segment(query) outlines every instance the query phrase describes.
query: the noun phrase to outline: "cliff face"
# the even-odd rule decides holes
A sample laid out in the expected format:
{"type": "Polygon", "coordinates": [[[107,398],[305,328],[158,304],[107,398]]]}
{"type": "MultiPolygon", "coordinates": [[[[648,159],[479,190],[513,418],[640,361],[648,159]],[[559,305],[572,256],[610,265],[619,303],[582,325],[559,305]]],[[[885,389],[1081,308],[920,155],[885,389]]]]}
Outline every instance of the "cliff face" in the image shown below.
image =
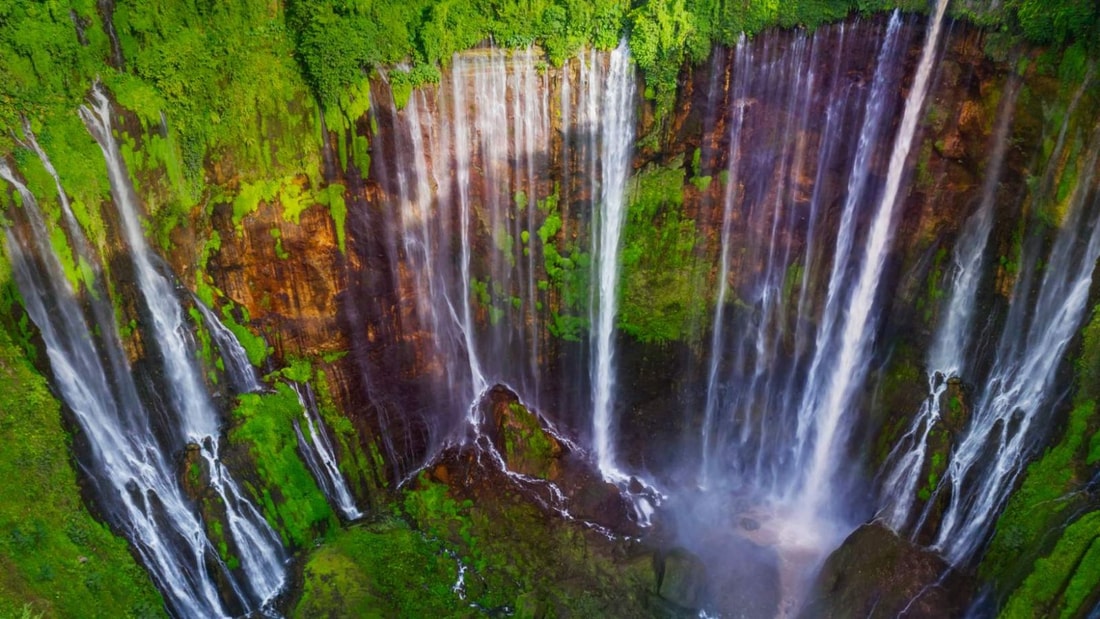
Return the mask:
{"type": "MultiPolygon", "coordinates": [[[[353,166],[325,180],[348,186],[347,254],[338,254],[322,208],[306,209],[300,226],[280,224],[289,259],[273,258],[273,207],[243,220],[251,252],[215,218],[215,225],[228,241],[208,271],[226,295],[248,307],[255,325],[297,354],[351,351],[326,367],[343,409],[389,449],[390,475],[399,478],[458,430],[477,389],[503,382],[583,442],[590,440],[592,265],[597,251],[590,229],[602,203],[602,95],[612,60],[604,54],[583,55],[559,69],[542,65],[532,53],[480,50],[459,56],[434,87],[398,93],[382,79],[373,83],[371,112],[332,141],[337,148],[361,135],[369,139],[371,160],[365,179],[353,166]]],[[[888,172],[890,149],[926,26],[919,20],[905,20],[892,35],[885,17],[802,33],[774,31],[733,49],[717,49],[707,63],[684,70],[673,115],[657,119],[638,85],[634,101],[637,146],[630,161],[618,312],[616,421],[622,460],[639,470],[676,477],[695,466],[682,450],[654,445],[693,445],[707,423],[715,377],[775,373],[737,414],[760,428],[791,423],[775,412],[812,370],[808,353],[828,319],[836,236],[849,224],[857,240],[867,230],[869,211],[845,224],[846,202],[855,190],[873,202],[888,172]],[[868,104],[877,80],[886,80],[891,91],[876,107],[868,104]],[[896,37],[894,55],[879,60],[888,37],[896,37]],[[870,112],[886,120],[872,132],[866,129],[870,112]]],[[[845,446],[854,480],[887,478],[909,424],[929,396],[924,386],[936,333],[948,316],[968,219],[990,202],[992,219],[973,293],[981,315],[958,342],[972,365],[942,403],[952,415],[928,437],[926,459],[917,463],[918,538],[931,544],[954,493],[935,487],[948,453],[962,442],[983,378],[997,362],[996,341],[1020,278],[1028,276],[1023,242],[1049,247],[1077,191],[1088,194],[1093,96],[1053,74],[1072,72],[1073,58],[1054,68],[1050,58],[1020,49],[991,61],[985,32],[954,22],[938,55],[932,86],[905,173],[898,218],[880,282],[868,381],[854,401],[856,423],[845,446]]],[[[743,445],[738,475],[747,475],[765,450],[783,451],[782,439],[763,433],[743,445]]],[[[789,462],[767,464],[768,475],[783,477],[789,462]]],[[[878,502],[864,494],[857,513],[878,502]]]]}
{"type": "MultiPolygon", "coordinates": [[[[392,401],[437,441],[454,425],[444,413],[416,413],[442,401],[456,416],[467,398],[446,395],[454,385],[472,381],[464,348],[469,334],[484,374],[514,386],[580,433],[586,432],[589,299],[590,225],[599,197],[597,117],[599,74],[605,54],[586,55],[558,69],[541,65],[534,55],[485,50],[458,57],[436,86],[416,90],[398,110],[384,81],[374,83],[371,112],[331,142],[334,149],[363,134],[372,146],[369,174],[363,179],[353,162],[347,174],[334,165],[324,182],[345,186],[347,251],[340,252],[334,219],[323,204],[306,205],[296,221],[288,221],[278,196],[234,224],[231,203],[215,205],[193,226],[218,232],[220,247],[209,253],[206,271],[215,287],[250,315],[252,330],[264,335],[279,358],[351,352],[333,365],[344,408],[372,418],[363,401],[392,401]],[[468,301],[473,334],[453,329],[468,301]]],[[[637,134],[644,137],[632,160],[621,311],[622,407],[633,421],[622,425],[627,434],[657,424],[671,432],[700,422],[658,411],[702,391],[720,271],[723,217],[729,203],[728,321],[753,310],[755,290],[777,254],[792,256],[783,292],[791,297],[774,320],[783,327],[782,352],[793,354],[795,325],[817,322],[823,309],[832,245],[811,235],[838,227],[863,111],[855,103],[871,86],[886,19],[825,28],[812,37],[791,32],[772,32],[736,50],[717,50],[706,64],[684,71],[675,115],[657,122],[638,87],[637,134]],[[854,103],[832,126],[826,120],[831,87],[854,103]],[[738,113],[743,114],[736,145],[729,134],[738,113]],[[684,371],[670,373],[670,355],[684,371]],[[817,228],[798,223],[813,215],[817,228]]],[[[912,348],[910,361],[917,364],[936,320],[946,264],[943,257],[979,198],[994,123],[1008,74],[982,54],[983,33],[956,23],[945,47],[911,162],[900,220],[882,289],[891,309],[877,329],[912,348]]],[[[893,68],[899,88],[878,114],[897,117],[924,28],[916,21],[902,26],[904,49],[893,68]]],[[[1022,146],[1011,150],[998,189],[1003,196],[1020,195],[1035,155],[1022,146]]],[[[872,187],[882,183],[895,127],[888,122],[864,161],[872,187]]],[[[1043,126],[1037,91],[1029,109],[1017,110],[1012,139],[1026,145],[1043,126]]],[[[179,234],[171,256],[177,273],[192,273],[200,250],[179,234]]],[[[1019,206],[999,199],[997,244],[1005,245],[1019,206]]],[[[397,438],[414,447],[405,457],[415,461],[431,448],[422,439],[397,438]]],[[[1028,79],[1032,91],[1050,90],[1049,78],[1028,79]]]]}
{"type": "MultiPolygon", "coordinates": [[[[156,207],[173,194],[171,175],[131,166],[156,228],[168,237],[161,251],[182,285],[226,320],[269,381],[319,382],[346,469],[355,469],[352,492],[373,502],[441,454],[443,463],[419,483],[431,493],[438,482],[482,498],[500,490],[471,481],[486,466],[477,454],[452,447],[482,433],[482,398],[493,397],[494,449],[513,455],[508,436],[532,433],[542,419],[553,425],[551,465],[517,447],[524,477],[565,467],[572,512],[599,522],[602,505],[624,520],[631,508],[585,468],[602,436],[612,436],[612,463],[639,476],[619,481],[641,515],[664,487],[669,540],[685,580],[674,605],[738,604],[715,592],[734,586],[695,564],[715,553],[715,531],[694,532],[679,503],[721,495],[723,518],[755,519],[769,505],[803,491],[806,465],[825,430],[812,422],[840,368],[864,368],[840,416],[841,430],[830,453],[837,522],[856,523],[878,512],[901,534],[941,553],[968,491],[960,481],[987,474],[960,459],[972,434],[1000,432],[1023,446],[990,505],[999,512],[1028,459],[1058,440],[1066,407],[1056,394],[1075,390],[1092,376],[1071,371],[1089,295],[1095,224],[1096,100],[1081,58],[1025,50],[998,51],[986,33],[964,23],[950,23],[904,173],[868,323],[865,349],[846,357],[840,333],[852,306],[871,232],[927,26],[922,18],[881,16],[803,31],[769,31],[682,70],[673,112],[659,116],[652,94],[616,52],[585,52],[560,67],[548,66],[536,50],[476,49],[456,55],[437,83],[415,89],[382,74],[338,110],[316,111],[303,98],[278,122],[256,113],[271,134],[258,150],[301,165],[284,178],[261,178],[232,152],[210,157],[201,168],[209,188],[181,225],[164,225],[156,207]],[[989,422],[998,384],[1039,382],[1010,417],[989,422]],[[1044,329],[1045,298],[1071,288],[1078,301],[1063,331],[1044,329]],[[610,248],[603,232],[622,202],[620,240],[610,248]],[[597,394],[608,373],[613,395],[601,422],[597,394]],[[601,292],[601,266],[613,261],[617,284],[601,292]],[[941,348],[953,345],[960,365],[939,366],[941,348]],[[609,297],[617,301],[610,333],[600,325],[609,297]],[[1047,285],[1052,269],[1067,272],[1066,286],[1047,285]],[[1040,359],[1041,340],[1061,342],[1040,359]],[[957,312],[968,316],[962,327],[947,328],[957,312]],[[621,163],[626,189],[613,190],[621,163]]],[[[764,551],[769,593],[764,615],[791,601],[787,558],[764,551]]],[[[247,460],[237,439],[262,407],[258,398],[236,406],[233,458],[247,460]]],[[[135,150],[152,150],[157,131],[122,110],[135,150]]],[[[1072,455],[1075,480],[1096,473],[1079,440],[1072,455]]],[[[126,273],[125,247],[100,240],[114,272],[126,273]]],[[[753,549],[780,528],[766,521],[763,532],[738,538],[732,547],[753,549]]],[[[122,316],[139,318],[134,291],[114,291],[122,316]]],[[[1084,434],[1096,429],[1092,401],[1077,402],[1084,434]]],[[[138,330],[126,339],[136,360],[147,354],[138,330]]],[[[949,557],[959,568],[975,567],[980,551],[949,557]]],[[[851,552],[830,563],[830,576],[851,567],[851,552]]],[[[973,542],[983,548],[995,526],[989,519],[973,542]]],[[[1056,543],[1045,539],[1026,548],[1041,557],[1056,543]]],[[[321,530],[333,522],[330,513],[302,526],[321,530]]],[[[938,559],[918,556],[933,581],[938,559]]],[[[290,390],[263,397],[293,403],[290,390]]],[[[971,448],[988,455],[1002,446],[971,448]]]]}

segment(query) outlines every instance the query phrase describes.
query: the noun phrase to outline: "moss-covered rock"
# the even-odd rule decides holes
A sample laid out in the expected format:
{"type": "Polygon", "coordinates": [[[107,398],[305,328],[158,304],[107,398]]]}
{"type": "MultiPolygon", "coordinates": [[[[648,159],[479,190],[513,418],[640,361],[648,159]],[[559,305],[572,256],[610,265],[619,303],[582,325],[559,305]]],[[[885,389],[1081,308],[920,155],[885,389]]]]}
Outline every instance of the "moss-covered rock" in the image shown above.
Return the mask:
{"type": "Polygon", "coordinates": [[[637,542],[621,538],[611,539],[584,521],[565,517],[562,511],[554,508],[552,494],[535,485],[524,485],[489,465],[472,450],[446,453],[431,474],[422,474],[404,496],[404,510],[416,527],[431,538],[440,539],[467,567],[464,584],[468,601],[489,612],[513,612],[526,617],[660,616],[652,600],[658,589],[652,553],[637,542]]]}
{"type": "Polygon", "coordinates": [[[880,524],[865,524],[852,533],[826,561],[815,582],[800,615],[803,619],[860,617],[877,618],[896,618],[904,609],[910,616],[931,617],[960,616],[965,609],[970,587],[966,577],[949,570],[948,564],[936,554],[901,538],[880,524]]]}
{"type": "Polygon", "coordinates": [[[659,596],[669,602],[685,609],[695,609],[700,607],[706,598],[707,576],[706,566],[701,559],[684,549],[676,548],[661,557],[660,566],[660,581],[658,591],[659,596]]]}
{"type": "Polygon", "coordinates": [[[1048,555],[1035,561],[1032,571],[1020,586],[1013,593],[1005,605],[1000,616],[1006,619],[1029,617],[1084,617],[1090,615],[1100,601],[1100,509],[1089,513],[1076,520],[1062,531],[1055,546],[1048,555]]]}
{"type": "Polygon", "coordinates": [[[498,452],[502,455],[509,470],[528,476],[551,480],[557,479],[561,474],[561,459],[563,448],[559,440],[544,428],[538,415],[526,408],[512,392],[501,386],[496,386],[489,393],[484,403],[489,409],[488,424],[488,434],[498,452]]]}
{"type": "Polygon", "coordinates": [[[302,408],[297,396],[287,384],[279,382],[272,394],[243,394],[234,413],[236,424],[229,432],[229,444],[238,448],[236,456],[240,462],[239,471],[255,471],[246,484],[255,495],[265,517],[281,535],[284,543],[296,548],[302,548],[336,524],[336,517],[317,483],[299,455],[293,421],[302,415],[302,408]]]}
{"type": "Polygon", "coordinates": [[[476,616],[476,612],[463,601],[455,585],[459,580],[459,565],[444,549],[440,542],[430,540],[398,519],[387,519],[371,525],[351,528],[334,534],[308,556],[303,572],[301,597],[293,605],[291,616],[296,618],[343,617],[453,617],[476,616]]]}

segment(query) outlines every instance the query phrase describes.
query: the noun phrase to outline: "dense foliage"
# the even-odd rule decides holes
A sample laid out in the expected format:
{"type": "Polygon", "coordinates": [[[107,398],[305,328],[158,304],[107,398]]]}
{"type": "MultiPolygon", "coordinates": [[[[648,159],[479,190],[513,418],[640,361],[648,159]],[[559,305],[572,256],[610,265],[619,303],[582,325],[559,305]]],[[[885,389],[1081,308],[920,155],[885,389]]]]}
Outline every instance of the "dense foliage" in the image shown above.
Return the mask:
{"type": "MultiPolygon", "coordinates": [[[[636,62],[646,77],[646,94],[656,102],[658,118],[671,107],[683,63],[705,59],[712,44],[734,45],[743,32],[750,36],[769,26],[811,28],[857,11],[865,13],[899,6],[908,10],[928,10],[922,0],[652,0],[631,3],[620,0],[407,0],[287,0],[285,5],[244,0],[216,4],[194,0],[118,1],[109,15],[92,0],[42,3],[20,0],[0,6],[0,127],[17,129],[20,115],[29,116],[36,128],[80,126],[72,114],[96,77],[104,81],[123,106],[133,111],[153,142],[159,137],[165,144],[149,153],[148,167],[163,167],[177,191],[161,199],[187,209],[204,197],[203,162],[214,156],[231,158],[243,169],[257,172],[300,171],[302,155],[316,150],[278,142],[286,127],[300,121],[290,103],[307,86],[323,107],[337,107],[357,94],[371,69],[394,65],[407,67],[393,79],[414,85],[438,80],[438,64],[447,64],[455,52],[489,41],[505,46],[542,45],[550,62],[558,65],[586,44],[606,49],[628,36],[636,62]]],[[[1100,10],[1092,0],[1009,0],[1003,3],[953,2],[955,12],[1015,37],[1042,44],[1079,45],[1092,57],[1100,45],[1100,10]]],[[[10,131],[2,132],[0,152],[12,149],[10,131]]],[[[61,175],[66,179],[86,178],[75,169],[61,175]]],[[[65,180],[73,194],[82,193],[75,180],[65,180]]]]}

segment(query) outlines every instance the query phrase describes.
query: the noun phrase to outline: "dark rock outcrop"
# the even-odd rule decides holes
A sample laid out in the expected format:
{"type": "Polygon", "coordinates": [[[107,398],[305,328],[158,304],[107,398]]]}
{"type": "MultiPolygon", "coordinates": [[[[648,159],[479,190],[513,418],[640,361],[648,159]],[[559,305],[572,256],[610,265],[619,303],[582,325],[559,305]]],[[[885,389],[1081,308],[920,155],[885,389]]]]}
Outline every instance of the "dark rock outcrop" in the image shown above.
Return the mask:
{"type": "Polygon", "coordinates": [[[961,616],[969,599],[970,583],[966,576],[955,571],[938,555],[900,538],[881,524],[871,523],[861,526],[827,559],[799,616],[803,619],[818,619],[860,617],[875,618],[913,617],[944,617],[961,616]]]}

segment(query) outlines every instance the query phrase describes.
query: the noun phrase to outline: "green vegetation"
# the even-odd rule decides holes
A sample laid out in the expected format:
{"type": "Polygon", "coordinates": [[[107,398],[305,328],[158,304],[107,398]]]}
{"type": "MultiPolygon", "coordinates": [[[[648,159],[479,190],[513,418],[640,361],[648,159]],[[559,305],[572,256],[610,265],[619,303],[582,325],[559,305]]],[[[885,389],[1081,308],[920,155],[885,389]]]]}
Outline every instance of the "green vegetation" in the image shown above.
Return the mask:
{"type": "Polygon", "coordinates": [[[945,260],[948,255],[948,249],[940,247],[934,256],[932,264],[926,279],[925,293],[917,299],[916,308],[922,315],[925,322],[932,325],[933,316],[938,313],[944,293],[942,285],[944,274],[945,260]]]}
{"type": "Polygon", "coordinates": [[[234,335],[244,349],[251,365],[258,367],[262,367],[264,361],[272,351],[262,336],[256,335],[244,325],[251,322],[247,309],[242,306],[235,308],[243,315],[242,324],[237,321],[234,314],[234,304],[230,301],[223,305],[221,309],[223,323],[234,335]]]}
{"type": "Polygon", "coordinates": [[[1019,588],[1015,591],[1002,611],[1001,616],[1006,618],[1027,617],[1052,617],[1073,618],[1088,612],[1089,608],[1082,605],[1100,583],[1100,511],[1094,511],[1074,522],[1062,533],[1050,554],[1037,560],[1031,573],[1019,588]]]}
{"type": "Polygon", "coordinates": [[[334,224],[337,237],[338,246],[341,253],[346,253],[346,234],[345,225],[347,213],[347,207],[344,196],[345,186],[334,182],[316,193],[316,199],[318,203],[328,207],[334,224]]]}
{"type": "Polygon", "coordinates": [[[619,328],[642,342],[663,342],[688,339],[693,336],[709,305],[708,295],[702,293],[708,269],[696,256],[697,234],[695,222],[682,213],[685,173],[680,159],[667,166],[647,168],[631,179],[628,191],[629,210],[623,234],[621,303],[618,317],[619,328]]]}
{"type": "Polygon", "coordinates": [[[399,519],[390,518],[378,523],[336,532],[317,550],[310,555],[305,565],[303,593],[290,615],[301,618],[322,617],[353,617],[376,618],[402,616],[413,617],[476,616],[472,609],[461,612],[462,602],[451,589],[458,577],[458,565],[445,554],[439,541],[430,541],[399,519]]]}
{"type": "MultiPolygon", "coordinates": [[[[119,124],[121,149],[152,218],[151,233],[162,247],[167,248],[171,230],[190,221],[195,207],[215,193],[208,187],[204,165],[211,161],[231,162],[248,181],[274,176],[279,170],[313,172],[320,158],[308,90],[292,58],[292,46],[279,5],[255,2],[209,3],[188,0],[122,1],[114,3],[113,22],[123,62],[119,65],[95,2],[78,0],[66,3],[11,2],[0,8],[0,79],[0,152],[14,150],[12,135],[19,135],[21,115],[26,115],[58,171],[77,217],[95,245],[106,241],[96,208],[108,194],[102,155],[75,112],[95,79],[100,78],[121,107],[130,111],[129,122],[119,124]]],[[[27,155],[15,157],[21,173],[32,167],[27,155]]],[[[36,183],[36,195],[49,195],[42,186],[36,183]]]]}
{"type": "MultiPolygon", "coordinates": [[[[163,603],[148,577],[129,552],[125,541],[113,535],[107,526],[95,520],[84,507],[71,460],[69,438],[62,424],[60,405],[51,394],[45,379],[34,370],[17,344],[13,343],[6,326],[0,329],[0,384],[5,385],[0,400],[0,438],[6,446],[0,453],[0,472],[7,481],[0,485],[0,617],[163,617],[163,603]]],[[[2,281],[10,282],[6,259],[2,281]]]]}
{"type": "Polygon", "coordinates": [[[501,428],[506,462],[511,470],[525,474],[546,479],[551,478],[551,470],[555,457],[560,454],[560,448],[543,428],[537,416],[517,401],[508,404],[509,414],[501,428]]]}
{"type": "MultiPolygon", "coordinates": [[[[120,54],[116,55],[96,1],[11,1],[0,8],[0,153],[11,157],[52,223],[60,220],[60,204],[52,179],[30,151],[15,144],[24,114],[58,170],[78,222],[101,250],[108,240],[101,210],[109,194],[102,155],[75,113],[95,79],[100,79],[123,112],[116,120],[122,151],[149,214],[148,233],[165,252],[181,228],[193,227],[202,248],[195,270],[194,291],[224,319],[258,367],[271,352],[246,311],[213,287],[205,266],[222,241],[210,222],[216,205],[230,203],[237,228],[262,203],[279,203],[285,221],[294,222],[315,203],[329,209],[341,252],[346,252],[347,187],[320,180],[321,123],[336,136],[340,162],[366,176],[371,162],[365,133],[371,71],[386,67],[398,108],[406,104],[417,86],[436,81],[454,53],[490,39],[503,46],[541,45],[550,63],[560,65],[587,44],[606,50],[628,36],[655,115],[655,138],[673,107],[684,66],[705,59],[714,43],[729,45],[770,26],[805,27],[899,5],[910,10],[928,10],[924,0],[431,0],[338,2],[323,0],[209,2],[205,0],[117,0],[112,20],[120,54]]],[[[429,540],[399,520],[337,534],[310,558],[299,615],[321,614],[334,603],[345,614],[445,614],[459,605],[449,589],[456,567],[442,550],[452,550],[472,566],[471,597],[485,608],[564,609],[590,616],[618,610],[603,593],[644,572],[623,572],[592,552],[583,533],[548,519],[513,495],[489,506],[453,498],[446,487],[424,480],[404,498],[408,516],[429,540]]],[[[0,332],[0,375],[11,396],[0,404],[0,430],[11,447],[0,458],[8,479],[21,480],[0,492],[0,615],[139,616],[161,613],[161,602],[123,544],[81,506],[57,403],[24,358],[34,355],[33,330],[16,307],[19,297],[5,272],[0,290],[7,332],[0,332]]],[[[1099,458],[1100,318],[1095,317],[1083,337],[1077,397],[1061,442],[1032,464],[1000,521],[982,573],[1004,585],[1022,582],[1008,609],[1073,613],[1096,582],[1095,511],[1069,524],[1059,539],[1043,539],[1043,533],[1065,525],[1079,484],[1099,458]]],[[[714,180],[700,173],[697,152],[689,175],[681,162],[647,169],[633,179],[624,245],[620,329],[642,342],[685,341],[695,336],[708,305],[698,230],[682,211],[685,183],[705,192],[714,180]]],[[[296,398],[284,383],[271,394],[242,396],[229,440],[255,462],[257,477],[250,487],[287,542],[302,549],[334,527],[335,518],[297,454],[291,420],[301,413],[296,398]]],[[[952,8],[990,29],[989,50],[1022,40],[1054,47],[1033,59],[1039,72],[1067,85],[1079,85],[1100,53],[1100,10],[1092,0],[1006,0],[993,9],[952,8]]],[[[538,207],[543,222],[535,234],[495,236],[500,251],[541,251],[547,279],[539,282],[540,306],[551,307],[550,332],[565,340],[579,340],[587,328],[590,257],[575,236],[564,235],[557,193],[535,205],[516,195],[516,208],[538,207]]],[[[360,449],[358,432],[333,404],[321,373],[293,362],[283,376],[314,381],[325,419],[335,432],[352,486],[373,489],[385,486],[378,446],[360,449]]],[[[1078,120],[1037,216],[1056,224],[1077,183],[1082,150],[1078,120]]],[[[526,421],[504,439],[508,456],[545,461],[552,445],[526,421]]],[[[492,322],[521,301],[485,281],[472,283],[492,322]]],[[[71,283],[88,282],[89,269],[75,258],[56,225],[54,242],[71,283]]],[[[1017,272],[1021,232],[1000,261],[1009,278],[1017,272]]],[[[929,312],[939,297],[939,254],[926,293],[929,312]]],[[[942,475],[942,455],[932,457],[923,497],[942,475]]],[[[803,274],[792,267],[783,286],[790,300],[803,274]]],[[[200,329],[200,347],[207,362],[215,357],[208,335],[200,329]]],[[[1046,124],[1057,125],[1067,111],[1052,103],[1046,124]]],[[[1045,135],[1044,159],[1054,157],[1053,142],[1045,135]]],[[[922,151],[920,179],[927,178],[928,154],[922,151]]],[[[184,474],[195,484],[202,471],[191,466],[184,474]]],[[[288,257],[276,227],[277,256],[288,257]]]]}
{"type": "Polygon", "coordinates": [[[1077,393],[1060,441],[1029,466],[1019,490],[1014,493],[997,523],[996,532],[980,568],[981,575],[995,584],[1002,596],[1012,592],[1002,617],[1073,615],[1086,593],[1100,587],[1100,572],[1097,561],[1098,510],[1081,515],[1083,495],[1078,490],[1089,479],[1091,467],[1095,464],[1100,433],[1100,410],[1097,406],[1097,386],[1100,381],[1100,314],[1098,305],[1083,333],[1081,350],[1076,363],[1077,393]]]}
{"type": "Polygon", "coordinates": [[[491,614],[511,607],[519,616],[648,616],[644,604],[646,591],[656,591],[651,557],[645,555],[634,560],[603,546],[611,543],[575,524],[550,518],[509,487],[503,479],[490,501],[455,497],[452,490],[422,474],[417,481],[416,488],[405,493],[404,510],[417,528],[433,539],[439,539],[468,569],[465,578],[466,599],[491,614]]]}
{"type": "Polygon", "coordinates": [[[561,240],[562,219],[559,204],[559,194],[556,188],[554,193],[536,204],[544,219],[536,234],[541,243],[545,269],[548,279],[539,281],[537,285],[540,291],[547,293],[551,314],[548,329],[555,336],[568,341],[579,341],[589,325],[587,313],[591,261],[588,253],[581,250],[576,239],[561,240]]]}
{"type": "Polygon", "coordinates": [[[1056,530],[1067,509],[1073,506],[1070,496],[1079,482],[1077,468],[1084,459],[1080,452],[1089,445],[1086,440],[1090,423],[1095,426],[1096,406],[1093,401],[1087,400],[1078,404],[1071,412],[1068,426],[1062,441],[1029,466],[1022,485],[1013,495],[997,523],[996,533],[982,565],[982,573],[988,578],[1008,585],[1020,576],[1020,568],[1031,569],[1030,563],[1021,562],[1021,556],[1035,555],[1034,545],[1042,546],[1045,535],[1052,530],[1056,530]]]}
{"type": "Polygon", "coordinates": [[[302,408],[294,391],[284,383],[278,383],[273,394],[243,394],[234,412],[234,418],[237,423],[229,432],[230,443],[245,446],[250,455],[259,479],[259,484],[252,487],[266,518],[281,534],[284,542],[297,548],[305,547],[326,530],[335,526],[336,519],[323,494],[297,452],[297,441],[292,422],[302,417],[302,408]]]}
{"type": "Polygon", "coordinates": [[[938,484],[940,477],[946,469],[946,458],[942,452],[934,452],[929,465],[930,469],[924,486],[919,489],[918,496],[922,501],[928,501],[935,490],[938,484]]]}
{"type": "Polygon", "coordinates": [[[198,347],[198,354],[203,366],[207,369],[207,377],[211,384],[217,384],[218,380],[217,370],[224,370],[224,363],[214,346],[199,309],[191,306],[188,311],[197,341],[198,347]]]}

